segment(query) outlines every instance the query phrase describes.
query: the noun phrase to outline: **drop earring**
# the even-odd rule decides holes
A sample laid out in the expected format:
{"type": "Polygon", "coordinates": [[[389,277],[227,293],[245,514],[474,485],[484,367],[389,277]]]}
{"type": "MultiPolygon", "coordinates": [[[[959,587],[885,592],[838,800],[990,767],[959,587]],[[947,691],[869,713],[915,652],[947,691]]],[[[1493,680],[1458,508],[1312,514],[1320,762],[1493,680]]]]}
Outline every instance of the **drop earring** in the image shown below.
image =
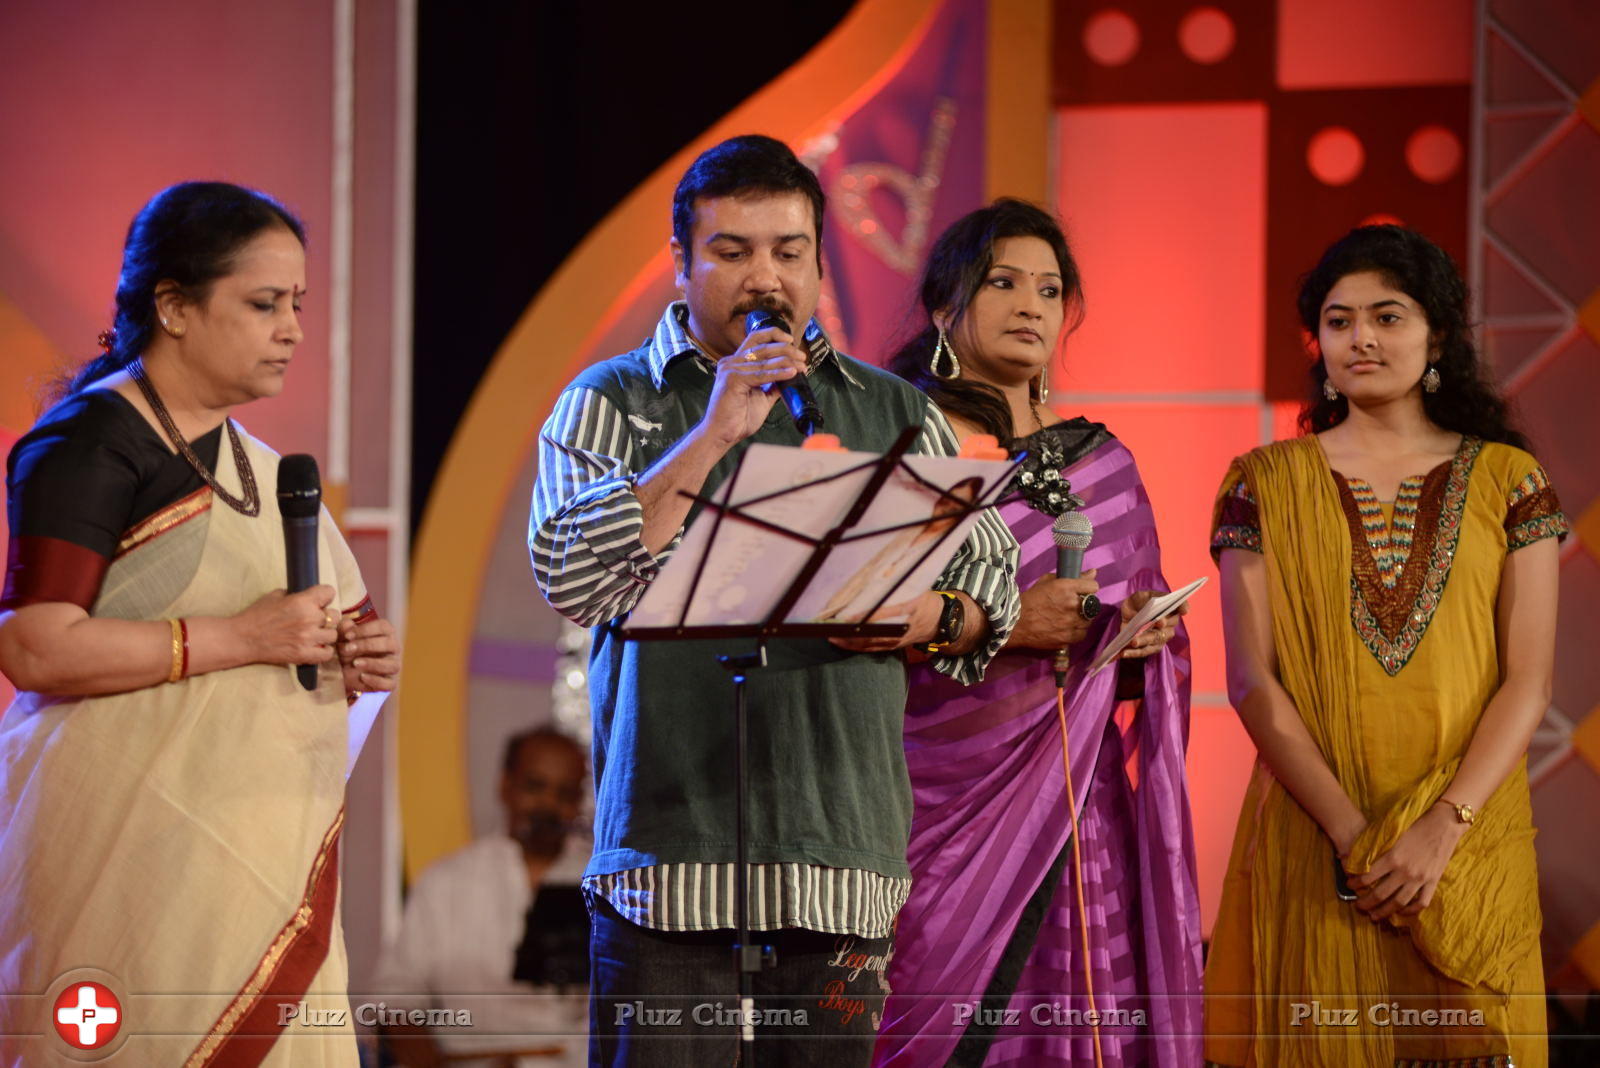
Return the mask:
{"type": "Polygon", "coordinates": [[[938,332],[936,342],[929,366],[930,373],[936,377],[948,380],[960,378],[960,366],[959,361],[953,349],[950,345],[945,330],[941,327],[938,332]],[[950,374],[941,374],[939,368],[942,353],[946,357],[950,368],[950,374]]]}
{"type": "Polygon", "coordinates": [[[1340,396],[1339,392],[1330,379],[1324,379],[1322,386],[1322,392],[1325,399],[1329,401],[1336,401],[1340,396]]]}
{"type": "Polygon", "coordinates": [[[1430,365],[1421,380],[1424,391],[1431,394],[1439,392],[1441,384],[1441,377],[1436,366],[1430,365]]]}

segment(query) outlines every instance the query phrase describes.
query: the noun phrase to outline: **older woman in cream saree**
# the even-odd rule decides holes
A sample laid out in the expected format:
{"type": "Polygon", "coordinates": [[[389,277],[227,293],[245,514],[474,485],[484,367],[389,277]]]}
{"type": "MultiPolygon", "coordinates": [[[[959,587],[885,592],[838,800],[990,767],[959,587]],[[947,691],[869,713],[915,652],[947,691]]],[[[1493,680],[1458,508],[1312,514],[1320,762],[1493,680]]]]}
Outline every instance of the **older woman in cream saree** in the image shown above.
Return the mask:
{"type": "MultiPolygon", "coordinates": [[[[337,662],[321,666],[317,690],[302,690],[292,668],[263,664],[236,667],[120,694],[58,699],[24,692],[0,720],[0,991],[0,1064],[38,1065],[60,1052],[53,1011],[62,993],[84,978],[101,983],[119,1001],[118,1062],[143,1065],[354,1064],[356,1051],[345,998],[346,966],[338,914],[338,857],[347,759],[346,694],[337,662]]],[[[260,515],[248,518],[201,488],[128,530],[104,577],[91,616],[134,620],[230,616],[285,582],[285,551],[275,492],[276,454],[240,435],[261,490],[260,515]]],[[[371,606],[349,550],[325,512],[320,526],[319,569],[346,620],[370,615],[371,606]]],[[[230,489],[240,485],[228,447],[220,449],[216,479],[230,489]]]]}

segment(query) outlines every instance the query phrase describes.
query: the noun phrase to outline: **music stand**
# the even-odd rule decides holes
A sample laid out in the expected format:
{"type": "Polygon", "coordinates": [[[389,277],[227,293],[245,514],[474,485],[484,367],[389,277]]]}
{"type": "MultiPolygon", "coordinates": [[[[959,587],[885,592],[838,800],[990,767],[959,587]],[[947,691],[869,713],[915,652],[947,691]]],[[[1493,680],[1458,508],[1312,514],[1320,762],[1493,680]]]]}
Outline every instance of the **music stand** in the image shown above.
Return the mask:
{"type": "Polygon", "coordinates": [[[1026,455],[1015,456],[1008,469],[967,503],[911,468],[903,459],[922,430],[907,426],[882,456],[797,484],[761,490],[738,504],[731,503],[750,451],[745,449],[714,498],[679,491],[712,514],[710,534],[696,560],[674,556],[664,568],[693,569],[688,595],[683,600],[675,625],[622,626],[621,636],[630,640],[753,638],[756,644],[752,653],[717,655],[718,663],[730,673],[733,686],[735,806],[735,896],[736,926],[733,953],[739,983],[741,1064],[754,1065],[755,1019],[753,985],[754,974],[777,964],[771,945],[750,945],[746,827],[747,791],[747,715],[745,685],[750,671],[767,665],[766,643],[770,638],[900,637],[909,627],[901,622],[871,623],[864,621],[958,529],[967,516],[991,506],[1026,455]],[[725,523],[744,523],[777,537],[809,545],[810,551],[771,610],[760,622],[695,624],[687,622],[710,557],[725,523]],[[887,587],[859,622],[790,622],[788,617],[834,551],[842,544],[931,523],[958,515],[887,587]],[[864,471],[871,472],[836,524],[819,537],[790,529],[750,513],[753,506],[864,471]],[[951,513],[861,532],[855,530],[888,480],[898,470],[952,502],[951,513]]]}

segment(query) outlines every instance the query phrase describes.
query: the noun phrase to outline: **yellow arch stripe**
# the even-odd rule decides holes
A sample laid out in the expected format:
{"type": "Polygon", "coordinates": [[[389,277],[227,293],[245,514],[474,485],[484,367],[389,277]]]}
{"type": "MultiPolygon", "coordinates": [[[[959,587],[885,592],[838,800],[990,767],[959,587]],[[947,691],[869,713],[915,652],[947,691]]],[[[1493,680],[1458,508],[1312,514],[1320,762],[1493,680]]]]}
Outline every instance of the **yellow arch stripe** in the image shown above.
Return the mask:
{"type": "Polygon", "coordinates": [[[806,142],[849,114],[878,91],[920,40],[939,5],[921,0],[863,0],[830,35],[806,56],[658,169],[593,231],[542,288],[497,353],[455,434],[434,485],[415,547],[405,652],[404,712],[399,723],[399,781],[407,873],[413,878],[428,863],[471,838],[465,752],[468,666],[478,598],[502,508],[559,389],[590,359],[592,346],[634,293],[659,271],[670,223],[670,198],[677,179],[696,155],[731,135],[758,130],[796,145],[806,142]]]}
{"type": "Polygon", "coordinates": [[[31,428],[37,417],[50,379],[66,368],[55,348],[14,302],[0,292],[0,352],[4,353],[4,373],[0,377],[0,426],[20,435],[31,428]]]}
{"type": "Polygon", "coordinates": [[[988,202],[1005,194],[1048,205],[1054,196],[1049,184],[1051,142],[1053,13],[1051,0],[991,0],[988,9],[987,67],[985,97],[985,195],[988,202]]]}

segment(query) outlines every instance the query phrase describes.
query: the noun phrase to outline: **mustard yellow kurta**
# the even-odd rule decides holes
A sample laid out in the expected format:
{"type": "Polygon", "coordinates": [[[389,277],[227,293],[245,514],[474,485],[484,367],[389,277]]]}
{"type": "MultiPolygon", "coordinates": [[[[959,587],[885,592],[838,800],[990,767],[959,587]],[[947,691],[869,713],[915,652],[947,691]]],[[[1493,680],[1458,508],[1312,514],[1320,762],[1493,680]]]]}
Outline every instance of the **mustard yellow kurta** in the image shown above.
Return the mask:
{"type": "MultiPolygon", "coordinates": [[[[1347,861],[1352,871],[1364,871],[1444,792],[1499,681],[1494,610],[1507,551],[1567,530],[1553,492],[1534,458],[1517,448],[1465,439],[1452,462],[1406,481],[1390,515],[1383,512],[1365,484],[1333,473],[1315,437],[1266,446],[1236,460],[1219,493],[1214,546],[1265,552],[1278,674],[1335,775],[1371,823],[1347,861]]],[[[1206,971],[1206,1059],[1227,1066],[1544,1065],[1546,1056],[1534,837],[1525,761],[1491,797],[1451,858],[1429,909],[1377,925],[1334,894],[1334,853],[1327,836],[1259,762],[1243,804],[1206,971]]]]}

